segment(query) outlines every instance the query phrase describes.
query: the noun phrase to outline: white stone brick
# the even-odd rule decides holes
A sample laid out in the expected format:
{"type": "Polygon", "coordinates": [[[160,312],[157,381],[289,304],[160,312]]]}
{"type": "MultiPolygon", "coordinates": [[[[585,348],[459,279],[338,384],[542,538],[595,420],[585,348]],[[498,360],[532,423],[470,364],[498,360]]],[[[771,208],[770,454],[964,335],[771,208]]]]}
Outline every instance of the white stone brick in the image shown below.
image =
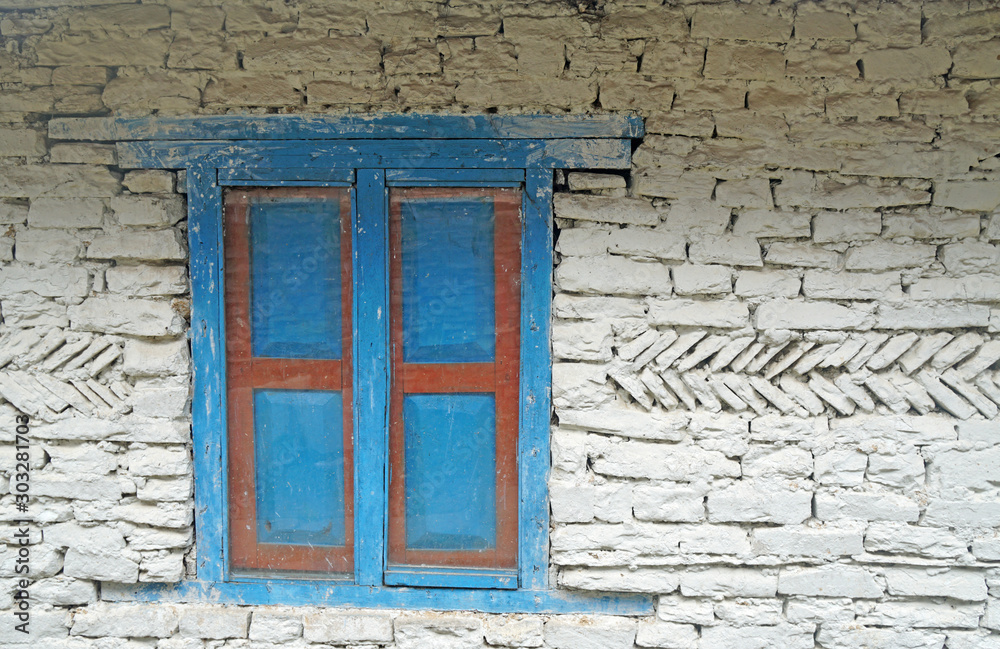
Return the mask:
{"type": "Polygon", "coordinates": [[[779,271],[751,271],[745,270],[739,272],[734,289],[735,294],[741,297],[767,297],[778,298],[783,297],[788,298],[797,296],[800,290],[801,280],[793,274],[779,271]]]}
{"type": "Polygon", "coordinates": [[[786,212],[766,210],[746,210],[739,215],[733,227],[733,235],[738,236],[744,236],[770,238],[794,238],[809,237],[811,233],[810,223],[811,217],[807,212],[786,212]]]}
{"type": "Polygon", "coordinates": [[[979,619],[983,611],[982,604],[941,604],[924,601],[890,601],[877,603],[871,611],[863,615],[859,615],[858,622],[865,625],[878,626],[888,626],[906,628],[975,628],[979,626],[979,619]]]}
{"type": "Polygon", "coordinates": [[[896,48],[872,51],[862,56],[865,79],[875,81],[890,79],[913,79],[939,76],[947,72],[951,66],[951,57],[947,49],[939,45],[904,49],[896,48]]]}
{"type": "Polygon", "coordinates": [[[606,296],[598,297],[585,297],[558,293],[553,297],[552,308],[553,315],[560,318],[596,320],[606,318],[645,318],[646,310],[643,302],[638,299],[606,296]]]}
{"type": "MultiPolygon", "coordinates": [[[[591,591],[642,593],[670,593],[677,589],[679,581],[677,573],[665,568],[649,568],[590,567],[564,569],[559,576],[558,585],[564,588],[591,591]]],[[[613,542],[603,534],[600,539],[594,539],[583,548],[583,556],[587,556],[589,562],[595,551],[615,549],[622,550],[622,557],[632,557],[637,553],[636,547],[654,548],[666,538],[662,532],[657,536],[636,536],[634,531],[626,527],[623,533],[616,534],[613,542]]],[[[554,544],[553,548],[559,557],[560,544],[554,544]]],[[[577,528],[595,527],[592,525],[584,525],[577,528]]],[[[571,557],[581,556],[572,553],[571,557]]]]}
{"type": "Polygon", "coordinates": [[[625,177],[617,174],[609,173],[576,172],[572,172],[567,175],[567,180],[568,186],[571,191],[584,191],[607,190],[627,187],[625,177]]]}
{"type": "Polygon", "coordinates": [[[875,326],[880,329],[931,329],[975,327],[986,327],[990,320],[990,309],[984,305],[965,304],[961,303],[953,304],[903,306],[897,307],[879,304],[875,326]]]}
{"type": "Polygon", "coordinates": [[[249,640],[279,644],[294,640],[302,636],[303,626],[301,615],[296,613],[292,610],[286,611],[258,608],[253,611],[249,631],[249,640]]]}
{"type": "Polygon", "coordinates": [[[955,275],[963,275],[982,272],[1000,273],[1000,247],[982,242],[963,242],[961,243],[947,244],[941,248],[940,258],[948,273],[955,275]]]}
{"type": "Polygon", "coordinates": [[[815,457],[815,479],[821,484],[845,486],[860,486],[863,481],[868,462],[868,456],[855,448],[834,448],[823,452],[817,451],[815,457]]]}
{"type": "Polygon", "coordinates": [[[589,410],[558,410],[560,425],[567,429],[578,429],[630,438],[671,441],[680,441],[686,437],[685,429],[688,419],[683,413],[674,412],[668,413],[661,410],[644,411],[637,408],[623,406],[619,403],[589,410]]]}
{"type": "Polygon", "coordinates": [[[666,220],[666,224],[669,231],[674,233],[720,235],[726,230],[730,223],[732,210],[706,200],[688,200],[676,200],[671,203],[666,220]]]}
{"type": "Polygon", "coordinates": [[[675,325],[716,327],[737,329],[749,325],[749,310],[746,304],[733,300],[709,300],[701,301],[685,299],[661,300],[650,299],[649,304],[649,321],[655,325],[675,325]]]}
{"type": "Polygon", "coordinates": [[[105,208],[104,202],[98,199],[74,199],[44,198],[40,197],[32,200],[28,217],[28,225],[33,228],[64,228],[68,229],[101,227],[103,221],[105,208]]]}
{"type": "Polygon", "coordinates": [[[923,458],[915,447],[886,448],[880,447],[878,452],[870,455],[867,476],[869,481],[901,489],[910,489],[922,487],[924,482],[925,470],[923,458]]]}
{"type": "Polygon", "coordinates": [[[980,230],[980,222],[979,215],[938,208],[918,208],[899,213],[887,214],[883,216],[883,227],[882,237],[889,239],[904,237],[916,239],[932,239],[978,237],[980,230]]]}
{"type": "Polygon", "coordinates": [[[932,526],[982,528],[991,528],[1000,526],[1000,504],[992,501],[956,500],[937,498],[932,498],[927,506],[923,524],[932,526]]]}
{"type": "Polygon", "coordinates": [[[907,525],[903,523],[887,522],[874,522],[869,525],[865,535],[865,549],[870,552],[917,555],[940,558],[948,558],[961,557],[967,553],[967,543],[947,530],[941,528],[907,525]]]}
{"type": "Polygon", "coordinates": [[[582,484],[566,481],[549,481],[549,502],[553,521],[561,523],[584,523],[592,521],[595,514],[594,510],[595,490],[593,485],[582,484]]]}
{"type": "Polygon", "coordinates": [[[760,305],[755,314],[756,326],[760,329],[778,329],[865,330],[870,328],[874,322],[873,305],[865,304],[855,304],[852,309],[835,303],[823,302],[810,302],[787,300],[773,300],[760,305]]]}
{"type": "Polygon", "coordinates": [[[815,497],[815,515],[817,519],[826,521],[847,519],[875,521],[879,520],[896,521],[916,521],[919,516],[919,508],[916,502],[902,495],[884,492],[862,492],[838,491],[830,493],[817,493],[815,497]]]}
{"type": "Polygon", "coordinates": [[[304,636],[307,641],[316,643],[349,644],[355,643],[388,644],[393,641],[393,620],[387,613],[355,613],[330,610],[321,610],[316,612],[309,612],[304,617],[304,636]]]}
{"type": "Polygon", "coordinates": [[[778,599],[756,599],[736,598],[719,601],[715,607],[716,616],[728,624],[735,626],[774,626],[779,624],[783,621],[782,608],[782,601],[778,599]]]}
{"type": "Polygon", "coordinates": [[[577,220],[650,226],[658,224],[660,220],[660,214],[647,199],[567,194],[555,194],[553,198],[553,208],[556,217],[577,220]]]}
{"type": "Polygon", "coordinates": [[[882,596],[883,590],[875,579],[875,575],[862,567],[842,564],[830,564],[817,567],[794,567],[782,569],[779,575],[777,589],[780,594],[828,597],[877,598],[882,596]]]}
{"type": "Polygon", "coordinates": [[[27,589],[33,599],[38,602],[55,606],[82,606],[91,604],[97,601],[96,583],[85,580],[79,580],[59,575],[36,581],[27,589]]]}
{"type": "Polygon", "coordinates": [[[675,595],[665,595],[659,597],[657,608],[657,619],[675,623],[684,623],[700,625],[709,625],[715,622],[713,603],[709,600],[688,598],[675,595]]]}
{"type": "Polygon", "coordinates": [[[675,233],[659,228],[653,229],[633,227],[611,229],[608,235],[608,249],[611,253],[631,256],[646,259],[682,260],[686,259],[686,241],[675,233]]]}
{"type": "Polygon", "coordinates": [[[785,615],[787,620],[793,624],[807,622],[827,624],[844,623],[852,622],[855,618],[855,605],[852,599],[819,599],[808,597],[792,597],[787,600],[785,615]]]}
{"type": "Polygon", "coordinates": [[[20,230],[15,237],[16,259],[21,262],[41,265],[48,264],[64,264],[71,263],[79,257],[82,247],[80,240],[73,233],[57,230],[34,230],[20,230]]]}
{"type": "Polygon", "coordinates": [[[958,278],[947,277],[927,278],[920,279],[910,285],[909,292],[910,298],[916,300],[963,300],[979,302],[993,302],[1000,301],[1000,282],[995,274],[977,274],[958,278]]]}
{"type": "Polygon", "coordinates": [[[926,597],[946,597],[968,601],[985,601],[987,597],[987,589],[983,573],[973,569],[956,569],[944,570],[933,568],[909,567],[886,567],[884,571],[888,593],[895,596],[926,597]]]}
{"type": "Polygon", "coordinates": [[[487,644],[496,646],[515,647],[540,647],[543,643],[543,620],[536,618],[488,617],[485,624],[485,637],[487,644]]]}
{"type": "Polygon", "coordinates": [[[91,500],[103,501],[108,500],[118,500],[123,495],[118,479],[99,476],[92,476],[76,474],[61,474],[53,471],[45,472],[35,472],[32,478],[32,493],[38,496],[73,499],[82,501],[91,500]]]}
{"type": "Polygon", "coordinates": [[[693,625],[662,622],[655,622],[641,621],[639,625],[635,642],[638,647],[650,647],[664,649],[695,649],[698,645],[699,633],[693,625]]]}
{"type": "Polygon", "coordinates": [[[840,256],[837,252],[804,243],[795,243],[775,242],[769,245],[765,259],[768,264],[801,267],[830,268],[837,268],[840,263],[840,256]]]}
{"type": "Polygon", "coordinates": [[[689,256],[692,262],[700,264],[717,264],[737,266],[761,267],[763,263],[760,255],[760,246],[755,238],[747,236],[741,237],[725,236],[705,236],[701,240],[691,243],[689,247],[689,256]]]}
{"type": "Polygon", "coordinates": [[[817,639],[825,649],[943,649],[946,636],[942,633],[929,633],[925,631],[905,631],[896,629],[859,627],[855,625],[845,627],[830,625],[821,625],[817,639]]]}
{"type": "Polygon", "coordinates": [[[192,469],[190,454],[187,449],[172,447],[151,446],[143,449],[130,450],[127,455],[127,463],[129,471],[132,475],[147,477],[154,476],[167,476],[188,475],[192,469]]]}
{"type": "Polygon", "coordinates": [[[175,336],[185,329],[183,319],[174,311],[169,303],[150,300],[99,296],[89,298],[79,305],[68,308],[68,314],[75,328],[87,331],[154,337],[175,336]]]}
{"type": "Polygon", "coordinates": [[[606,382],[607,370],[606,366],[587,363],[555,363],[552,367],[552,377],[553,383],[552,398],[554,407],[560,412],[569,409],[591,410],[610,403],[615,397],[613,388],[606,382]]]}
{"type": "Polygon", "coordinates": [[[743,455],[741,464],[743,476],[748,477],[770,477],[777,476],[805,478],[813,474],[813,456],[809,451],[799,447],[793,446],[773,447],[769,446],[753,445],[747,453],[743,455]]]}
{"type": "Polygon", "coordinates": [[[797,625],[782,624],[775,626],[713,626],[703,628],[699,649],[732,649],[738,647],[754,648],[779,647],[786,649],[811,649],[814,645],[815,626],[809,624],[797,625]]]}
{"type": "Polygon", "coordinates": [[[145,480],[143,484],[138,485],[136,495],[139,500],[150,502],[163,502],[167,501],[186,502],[192,497],[193,489],[193,481],[189,476],[179,478],[150,478],[145,480]]]}
{"type": "Polygon", "coordinates": [[[864,552],[862,527],[854,525],[804,525],[754,529],[752,533],[752,547],[755,554],[762,555],[775,555],[783,557],[818,557],[828,559],[844,556],[858,555],[864,552]]]}
{"type": "Polygon", "coordinates": [[[10,265],[0,269],[0,297],[14,296],[20,293],[31,292],[43,297],[81,298],[87,295],[90,289],[89,274],[86,268],[70,266],[62,266],[51,268],[36,268],[29,266],[10,265]]]}
{"type": "Polygon", "coordinates": [[[590,453],[594,471],[604,475],[627,478],[645,478],[657,480],[690,481],[695,479],[721,476],[736,477],[740,474],[739,464],[726,458],[721,452],[707,451],[691,445],[664,444],[636,441],[622,441],[616,443],[610,442],[599,448],[593,448],[590,453]]]}
{"type": "Polygon", "coordinates": [[[121,550],[110,551],[82,552],[74,547],[70,547],[66,553],[63,569],[63,574],[72,578],[117,582],[125,584],[132,584],[138,581],[139,570],[137,553],[128,553],[134,556],[125,556],[125,552],[121,550]]]}
{"type": "Polygon", "coordinates": [[[816,243],[823,243],[857,241],[874,239],[878,237],[882,228],[882,221],[881,216],[878,212],[852,210],[844,212],[819,212],[813,220],[813,238],[816,243]]]}
{"type": "Polygon", "coordinates": [[[633,490],[633,512],[636,519],[663,522],[696,522],[704,520],[706,516],[704,499],[709,489],[707,484],[682,484],[638,485],[633,490]]]}
{"type": "Polygon", "coordinates": [[[169,193],[174,191],[174,176],[172,172],[156,170],[135,170],[126,172],[122,182],[125,188],[134,193],[169,193]]]}
{"type": "Polygon", "coordinates": [[[936,246],[921,244],[901,244],[879,241],[850,248],[845,257],[845,269],[850,270],[860,270],[881,271],[904,268],[927,267],[935,261],[936,253],[936,246]]]}
{"type": "Polygon", "coordinates": [[[579,322],[564,322],[552,324],[552,340],[553,356],[557,359],[606,362],[612,359],[611,347],[612,337],[610,321],[604,320],[596,322],[589,321],[579,322]]]}
{"type": "Polygon", "coordinates": [[[181,233],[173,229],[166,230],[128,231],[96,237],[87,249],[87,257],[91,259],[146,260],[179,261],[187,259],[187,249],[181,233]]]}
{"type": "Polygon", "coordinates": [[[801,523],[811,516],[812,494],[809,481],[786,482],[762,479],[739,481],[730,486],[709,492],[707,504],[709,522],[765,522],[789,525],[801,523]]]}
{"type": "Polygon", "coordinates": [[[993,181],[935,181],[933,204],[963,210],[981,212],[988,212],[1000,207],[1000,183],[993,181]]]}
{"type": "Polygon", "coordinates": [[[161,266],[140,265],[136,266],[116,266],[108,269],[105,274],[107,289],[110,293],[119,293],[129,296],[140,297],[170,295],[179,295],[188,292],[188,282],[186,270],[183,266],[161,266]]]}
{"type": "MultiPolygon", "coordinates": [[[[772,200],[769,180],[765,178],[751,178],[725,181],[717,184],[715,198],[719,204],[728,207],[741,207],[766,209],[772,206],[772,200]]],[[[734,233],[738,236],[745,234],[752,236],[779,236],[781,235],[760,234],[749,231],[741,233],[734,228],[734,233]]]]}
{"type": "Polygon", "coordinates": [[[179,624],[179,632],[182,636],[209,639],[247,638],[251,613],[249,609],[236,607],[195,605],[191,605],[182,609],[179,624]]]}
{"type": "Polygon", "coordinates": [[[898,299],[902,297],[899,272],[875,273],[864,273],[816,271],[806,271],[803,281],[803,294],[810,298],[862,300],[898,299]]]}
{"type": "Polygon", "coordinates": [[[161,551],[149,556],[144,556],[140,563],[140,574],[139,581],[144,582],[156,582],[175,583],[181,581],[185,573],[184,552],[167,552],[161,551]]]}
{"type": "Polygon", "coordinates": [[[712,567],[701,571],[688,571],[681,574],[680,579],[681,593],[686,597],[772,597],[777,593],[778,575],[773,571],[744,568],[712,567]]]}
{"type": "Polygon", "coordinates": [[[725,266],[711,265],[684,264],[672,268],[671,272],[674,284],[675,293],[679,295],[732,293],[732,270],[725,266]]]}
{"type": "Polygon", "coordinates": [[[183,198],[179,196],[159,197],[142,196],[122,194],[111,199],[110,206],[119,224],[129,226],[172,226],[186,216],[186,212],[183,198]]]}
{"type": "Polygon", "coordinates": [[[7,225],[21,225],[26,223],[29,212],[29,205],[25,202],[19,202],[8,200],[0,200],[0,224],[7,225]]]}
{"type": "Polygon", "coordinates": [[[599,256],[597,257],[572,257],[564,259],[556,269],[555,280],[561,290],[571,292],[597,294],[654,295],[669,295],[672,291],[669,268],[658,262],[640,262],[613,256],[599,256]]]}
{"type": "Polygon", "coordinates": [[[561,616],[552,618],[544,624],[544,636],[545,644],[553,649],[630,649],[633,645],[636,636],[637,626],[635,620],[618,617],[587,617],[579,620],[568,617],[561,616]]]}
{"type": "Polygon", "coordinates": [[[0,180],[0,196],[33,198],[38,196],[80,198],[89,197],[106,197],[117,193],[120,189],[118,178],[105,167],[93,165],[40,165],[7,166],[0,180]]]}
{"type": "Polygon", "coordinates": [[[985,561],[995,561],[1000,560],[1000,534],[994,533],[986,535],[973,539],[971,549],[972,553],[977,559],[985,561]]]}
{"type": "Polygon", "coordinates": [[[177,341],[159,342],[151,342],[136,340],[127,341],[124,348],[124,373],[133,376],[173,376],[187,374],[190,370],[190,354],[187,341],[182,339],[177,341]]]}
{"type": "Polygon", "coordinates": [[[50,153],[50,162],[59,164],[72,163],[106,165],[117,165],[117,154],[116,147],[112,144],[80,143],[56,143],[51,146],[50,153]]]}

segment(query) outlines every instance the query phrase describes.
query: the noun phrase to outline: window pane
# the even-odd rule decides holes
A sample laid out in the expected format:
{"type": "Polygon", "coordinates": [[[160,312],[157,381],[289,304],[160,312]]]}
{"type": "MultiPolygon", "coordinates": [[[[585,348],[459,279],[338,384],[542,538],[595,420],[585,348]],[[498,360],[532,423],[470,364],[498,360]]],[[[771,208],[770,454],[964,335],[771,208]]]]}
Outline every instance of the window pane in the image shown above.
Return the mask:
{"type": "Polygon", "coordinates": [[[342,356],[340,241],[340,202],[336,200],[286,197],[276,198],[255,197],[250,203],[252,355],[256,357],[336,359],[342,356]]]}
{"type": "Polygon", "coordinates": [[[403,321],[404,362],[442,363],[447,362],[491,362],[494,358],[495,332],[494,210],[492,196],[405,198],[401,202],[403,321]]]}
{"type": "Polygon", "coordinates": [[[341,546],[345,545],[343,412],[341,392],[300,390],[255,390],[254,395],[254,433],[257,523],[257,542],[297,545],[341,546]]]}
{"type": "Polygon", "coordinates": [[[405,454],[406,544],[408,549],[461,550],[477,550],[494,548],[496,541],[495,398],[490,394],[421,394],[404,397],[405,454]]]}

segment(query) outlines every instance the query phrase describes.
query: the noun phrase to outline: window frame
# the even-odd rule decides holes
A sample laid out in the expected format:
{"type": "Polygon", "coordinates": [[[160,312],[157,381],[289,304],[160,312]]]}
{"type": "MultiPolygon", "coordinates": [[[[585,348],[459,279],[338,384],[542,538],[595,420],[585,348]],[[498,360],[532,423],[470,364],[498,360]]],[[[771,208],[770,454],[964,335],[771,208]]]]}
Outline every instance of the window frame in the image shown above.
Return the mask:
{"type": "MultiPolygon", "coordinates": [[[[552,195],[554,169],[630,168],[631,138],[643,135],[639,118],[612,116],[271,116],[251,117],[62,119],[49,123],[52,138],[116,140],[121,168],[186,169],[192,301],[191,337],[194,381],[193,421],[197,578],[176,584],[104,585],[103,598],[118,601],[218,601],[251,604],[336,604],[362,607],[517,612],[648,614],[654,609],[650,595],[594,594],[554,589],[549,582],[547,482],[549,463],[551,357],[549,347],[552,257],[552,195]],[[352,243],[355,291],[389,296],[388,245],[377,246],[360,265],[367,237],[387,242],[389,222],[362,222],[364,205],[387,201],[387,186],[400,182],[440,185],[439,169],[448,169],[454,183],[495,186],[523,174],[521,275],[520,432],[518,454],[519,587],[515,590],[473,589],[458,581],[451,588],[385,587],[384,543],[365,543],[358,525],[384,525],[388,494],[385,482],[355,474],[355,515],[355,579],[352,583],[268,578],[229,578],[225,554],[227,505],[224,437],[225,397],[222,191],[225,186],[323,186],[355,181],[352,243]]],[[[353,310],[355,340],[366,339],[367,349],[354,348],[354,386],[387,385],[389,356],[388,317],[380,317],[378,303],[359,301],[353,310]],[[376,329],[363,337],[357,331],[367,326],[376,329]]],[[[387,457],[387,414],[355,389],[355,468],[376,456],[387,457]]]]}

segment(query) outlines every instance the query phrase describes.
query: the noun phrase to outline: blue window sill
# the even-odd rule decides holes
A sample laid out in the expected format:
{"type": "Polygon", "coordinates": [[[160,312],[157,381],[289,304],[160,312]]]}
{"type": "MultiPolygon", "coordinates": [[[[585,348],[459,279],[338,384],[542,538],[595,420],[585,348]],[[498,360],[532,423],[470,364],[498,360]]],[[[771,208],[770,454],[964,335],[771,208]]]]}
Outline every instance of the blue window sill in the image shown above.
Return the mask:
{"type": "Polygon", "coordinates": [[[260,580],[253,582],[228,582],[186,581],[175,584],[152,584],[130,585],[102,583],[102,600],[117,602],[149,602],[172,603],[205,602],[240,605],[316,605],[366,608],[453,611],[474,611],[488,613],[533,613],[566,614],[573,613],[645,616],[654,613],[654,598],[646,595],[597,594],[547,590],[491,590],[436,588],[392,588],[325,582],[260,580]]]}

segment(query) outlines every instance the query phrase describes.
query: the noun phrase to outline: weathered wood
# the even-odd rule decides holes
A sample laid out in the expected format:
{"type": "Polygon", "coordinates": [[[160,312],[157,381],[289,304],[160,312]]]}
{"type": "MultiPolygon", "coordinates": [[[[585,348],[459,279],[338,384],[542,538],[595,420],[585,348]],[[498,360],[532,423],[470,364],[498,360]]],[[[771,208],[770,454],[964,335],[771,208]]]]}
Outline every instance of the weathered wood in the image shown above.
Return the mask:
{"type": "Polygon", "coordinates": [[[592,595],[573,591],[460,589],[444,588],[399,588],[375,587],[326,582],[280,581],[263,578],[238,582],[185,581],[178,584],[149,584],[129,585],[106,582],[102,585],[102,600],[119,602],[212,602],[248,605],[277,605],[348,606],[378,609],[448,610],[475,611],[490,613],[509,613],[514,612],[564,614],[574,613],[646,616],[654,613],[654,597],[647,595],[592,595]]]}
{"type": "Polygon", "coordinates": [[[485,139],[418,140],[311,140],[153,141],[121,142],[117,144],[119,165],[124,168],[183,168],[195,164],[211,165],[220,168],[295,168],[299,169],[334,168],[437,168],[448,167],[464,169],[555,168],[628,168],[631,163],[631,139],[521,139],[517,140],[485,139]]]}
{"type": "Polygon", "coordinates": [[[115,141],[140,140],[207,140],[232,139],[280,140],[285,139],[320,140],[349,138],[366,139],[454,139],[484,137],[491,138],[639,138],[644,132],[642,119],[634,116],[604,115],[470,115],[466,116],[373,114],[369,115],[272,115],[266,116],[234,115],[187,118],[156,117],[136,118],[59,118],[49,121],[49,137],[53,139],[115,141]]]}

